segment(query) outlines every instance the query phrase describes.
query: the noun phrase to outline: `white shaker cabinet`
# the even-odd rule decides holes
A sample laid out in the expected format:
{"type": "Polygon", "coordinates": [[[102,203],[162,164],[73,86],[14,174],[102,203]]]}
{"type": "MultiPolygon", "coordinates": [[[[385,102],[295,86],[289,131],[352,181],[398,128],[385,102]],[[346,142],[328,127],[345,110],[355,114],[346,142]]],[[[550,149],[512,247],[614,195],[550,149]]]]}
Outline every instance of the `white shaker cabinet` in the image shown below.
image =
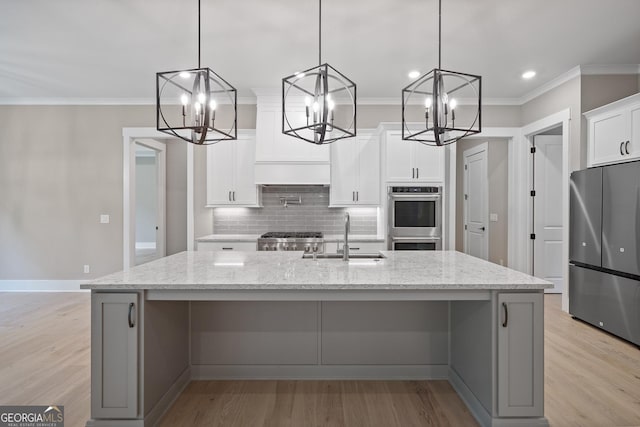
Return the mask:
{"type": "Polygon", "coordinates": [[[93,293],[91,312],[92,319],[91,350],[92,363],[91,382],[91,410],[93,418],[138,418],[138,293],[93,293]]]}
{"type": "Polygon", "coordinates": [[[386,135],[385,153],[386,163],[386,174],[385,181],[390,182],[422,183],[437,182],[442,182],[444,179],[444,164],[446,147],[438,147],[430,146],[414,141],[408,141],[402,140],[402,136],[400,131],[389,131],[386,135]]]}
{"type": "Polygon", "coordinates": [[[640,158],[640,93],[623,99],[585,113],[588,125],[588,167],[636,160],[640,158]]]}
{"type": "Polygon", "coordinates": [[[257,242],[237,241],[230,240],[228,241],[205,241],[197,242],[197,250],[200,251],[257,251],[257,242]]]}
{"type": "Polygon", "coordinates": [[[354,138],[340,140],[331,144],[331,173],[330,206],[334,207],[347,206],[377,206],[380,202],[380,156],[379,139],[366,135],[361,135],[354,138]]]}
{"type": "Polygon", "coordinates": [[[543,293],[499,293],[498,298],[498,346],[497,363],[498,395],[497,402],[498,416],[503,417],[515,416],[520,417],[540,417],[544,415],[543,405],[544,401],[543,366],[544,353],[543,348],[544,343],[543,334],[543,293]]]}
{"type": "Polygon", "coordinates": [[[255,145],[255,136],[251,133],[239,133],[237,140],[220,142],[207,147],[207,206],[211,207],[228,206],[259,206],[260,202],[258,186],[255,184],[254,173],[255,145]]]}

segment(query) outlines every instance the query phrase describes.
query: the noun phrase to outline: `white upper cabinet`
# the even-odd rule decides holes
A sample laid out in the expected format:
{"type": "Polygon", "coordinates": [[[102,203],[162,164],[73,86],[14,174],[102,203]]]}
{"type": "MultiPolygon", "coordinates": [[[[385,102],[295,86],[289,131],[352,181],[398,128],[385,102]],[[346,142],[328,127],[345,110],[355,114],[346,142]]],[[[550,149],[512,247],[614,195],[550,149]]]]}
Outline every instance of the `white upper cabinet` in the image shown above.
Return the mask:
{"type": "Polygon", "coordinates": [[[425,145],[415,141],[409,141],[401,140],[401,131],[389,131],[386,135],[385,154],[386,152],[386,172],[385,181],[390,182],[424,183],[441,182],[444,180],[444,154],[446,147],[437,147],[425,145]]]}
{"type": "Polygon", "coordinates": [[[640,93],[585,113],[588,124],[588,167],[640,159],[640,93]]]}
{"type": "MultiPolygon", "coordinates": [[[[282,133],[282,115],[281,104],[264,104],[258,106],[256,122],[256,128],[258,135],[258,141],[256,149],[256,162],[329,162],[330,158],[330,148],[325,145],[315,145],[282,133]]],[[[300,120],[307,120],[303,104],[299,111],[291,114],[289,118],[296,123],[300,120]]]]}
{"type": "Polygon", "coordinates": [[[238,140],[222,141],[207,147],[207,206],[211,207],[228,206],[259,206],[259,191],[254,178],[255,144],[255,136],[251,133],[238,133],[238,140]]]}
{"type": "Polygon", "coordinates": [[[363,135],[352,138],[340,140],[331,144],[331,173],[330,206],[377,206],[380,202],[380,159],[379,138],[363,135]]]}

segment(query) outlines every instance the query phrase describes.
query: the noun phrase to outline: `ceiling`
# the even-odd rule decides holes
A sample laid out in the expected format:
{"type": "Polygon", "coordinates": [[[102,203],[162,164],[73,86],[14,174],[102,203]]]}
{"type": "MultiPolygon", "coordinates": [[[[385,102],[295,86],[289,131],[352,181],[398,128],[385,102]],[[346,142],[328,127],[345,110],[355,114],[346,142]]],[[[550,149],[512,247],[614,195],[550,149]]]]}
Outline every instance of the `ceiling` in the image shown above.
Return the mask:
{"type": "MultiPolygon", "coordinates": [[[[93,98],[155,101],[155,72],[197,67],[197,0],[38,0],[4,1],[0,16],[0,99],[93,98]]],[[[597,64],[640,64],[640,0],[443,0],[443,37],[442,68],[483,75],[483,94],[485,98],[519,98],[578,65],[597,64]],[[537,76],[527,82],[520,75],[529,69],[537,70],[537,76]]],[[[357,83],[359,98],[400,98],[400,89],[410,82],[407,73],[414,69],[426,72],[437,66],[437,0],[324,0],[323,5],[323,59],[357,83]]],[[[279,88],[282,77],[318,64],[317,0],[202,0],[202,65],[210,67],[237,88],[240,96],[252,96],[251,88],[279,88]]]]}

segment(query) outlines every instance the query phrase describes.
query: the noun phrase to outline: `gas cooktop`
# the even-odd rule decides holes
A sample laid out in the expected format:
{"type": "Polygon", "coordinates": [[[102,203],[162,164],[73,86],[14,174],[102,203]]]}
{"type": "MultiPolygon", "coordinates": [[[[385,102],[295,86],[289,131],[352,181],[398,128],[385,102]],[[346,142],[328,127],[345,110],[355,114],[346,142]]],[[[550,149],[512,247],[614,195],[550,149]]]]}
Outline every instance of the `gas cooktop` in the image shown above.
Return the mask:
{"type": "Polygon", "coordinates": [[[262,235],[261,238],[266,239],[266,238],[287,239],[323,239],[323,232],[267,232],[262,235]]]}

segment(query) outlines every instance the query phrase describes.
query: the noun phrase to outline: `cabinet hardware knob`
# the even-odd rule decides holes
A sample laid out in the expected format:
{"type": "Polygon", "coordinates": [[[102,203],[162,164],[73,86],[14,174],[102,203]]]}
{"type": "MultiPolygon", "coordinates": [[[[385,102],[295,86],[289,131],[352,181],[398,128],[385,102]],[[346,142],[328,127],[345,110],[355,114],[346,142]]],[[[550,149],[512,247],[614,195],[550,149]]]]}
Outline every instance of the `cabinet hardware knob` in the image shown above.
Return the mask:
{"type": "Polygon", "coordinates": [[[129,305],[128,316],[128,324],[130,328],[133,328],[135,325],[135,320],[133,314],[135,308],[135,304],[134,303],[130,303],[129,305]]]}
{"type": "Polygon", "coordinates": [[[508,311],[507,304],[503,302],[502,305],[504,313],[504,319],[502,323],[502,327],[507,327],[508,319],[508,311]]]}

